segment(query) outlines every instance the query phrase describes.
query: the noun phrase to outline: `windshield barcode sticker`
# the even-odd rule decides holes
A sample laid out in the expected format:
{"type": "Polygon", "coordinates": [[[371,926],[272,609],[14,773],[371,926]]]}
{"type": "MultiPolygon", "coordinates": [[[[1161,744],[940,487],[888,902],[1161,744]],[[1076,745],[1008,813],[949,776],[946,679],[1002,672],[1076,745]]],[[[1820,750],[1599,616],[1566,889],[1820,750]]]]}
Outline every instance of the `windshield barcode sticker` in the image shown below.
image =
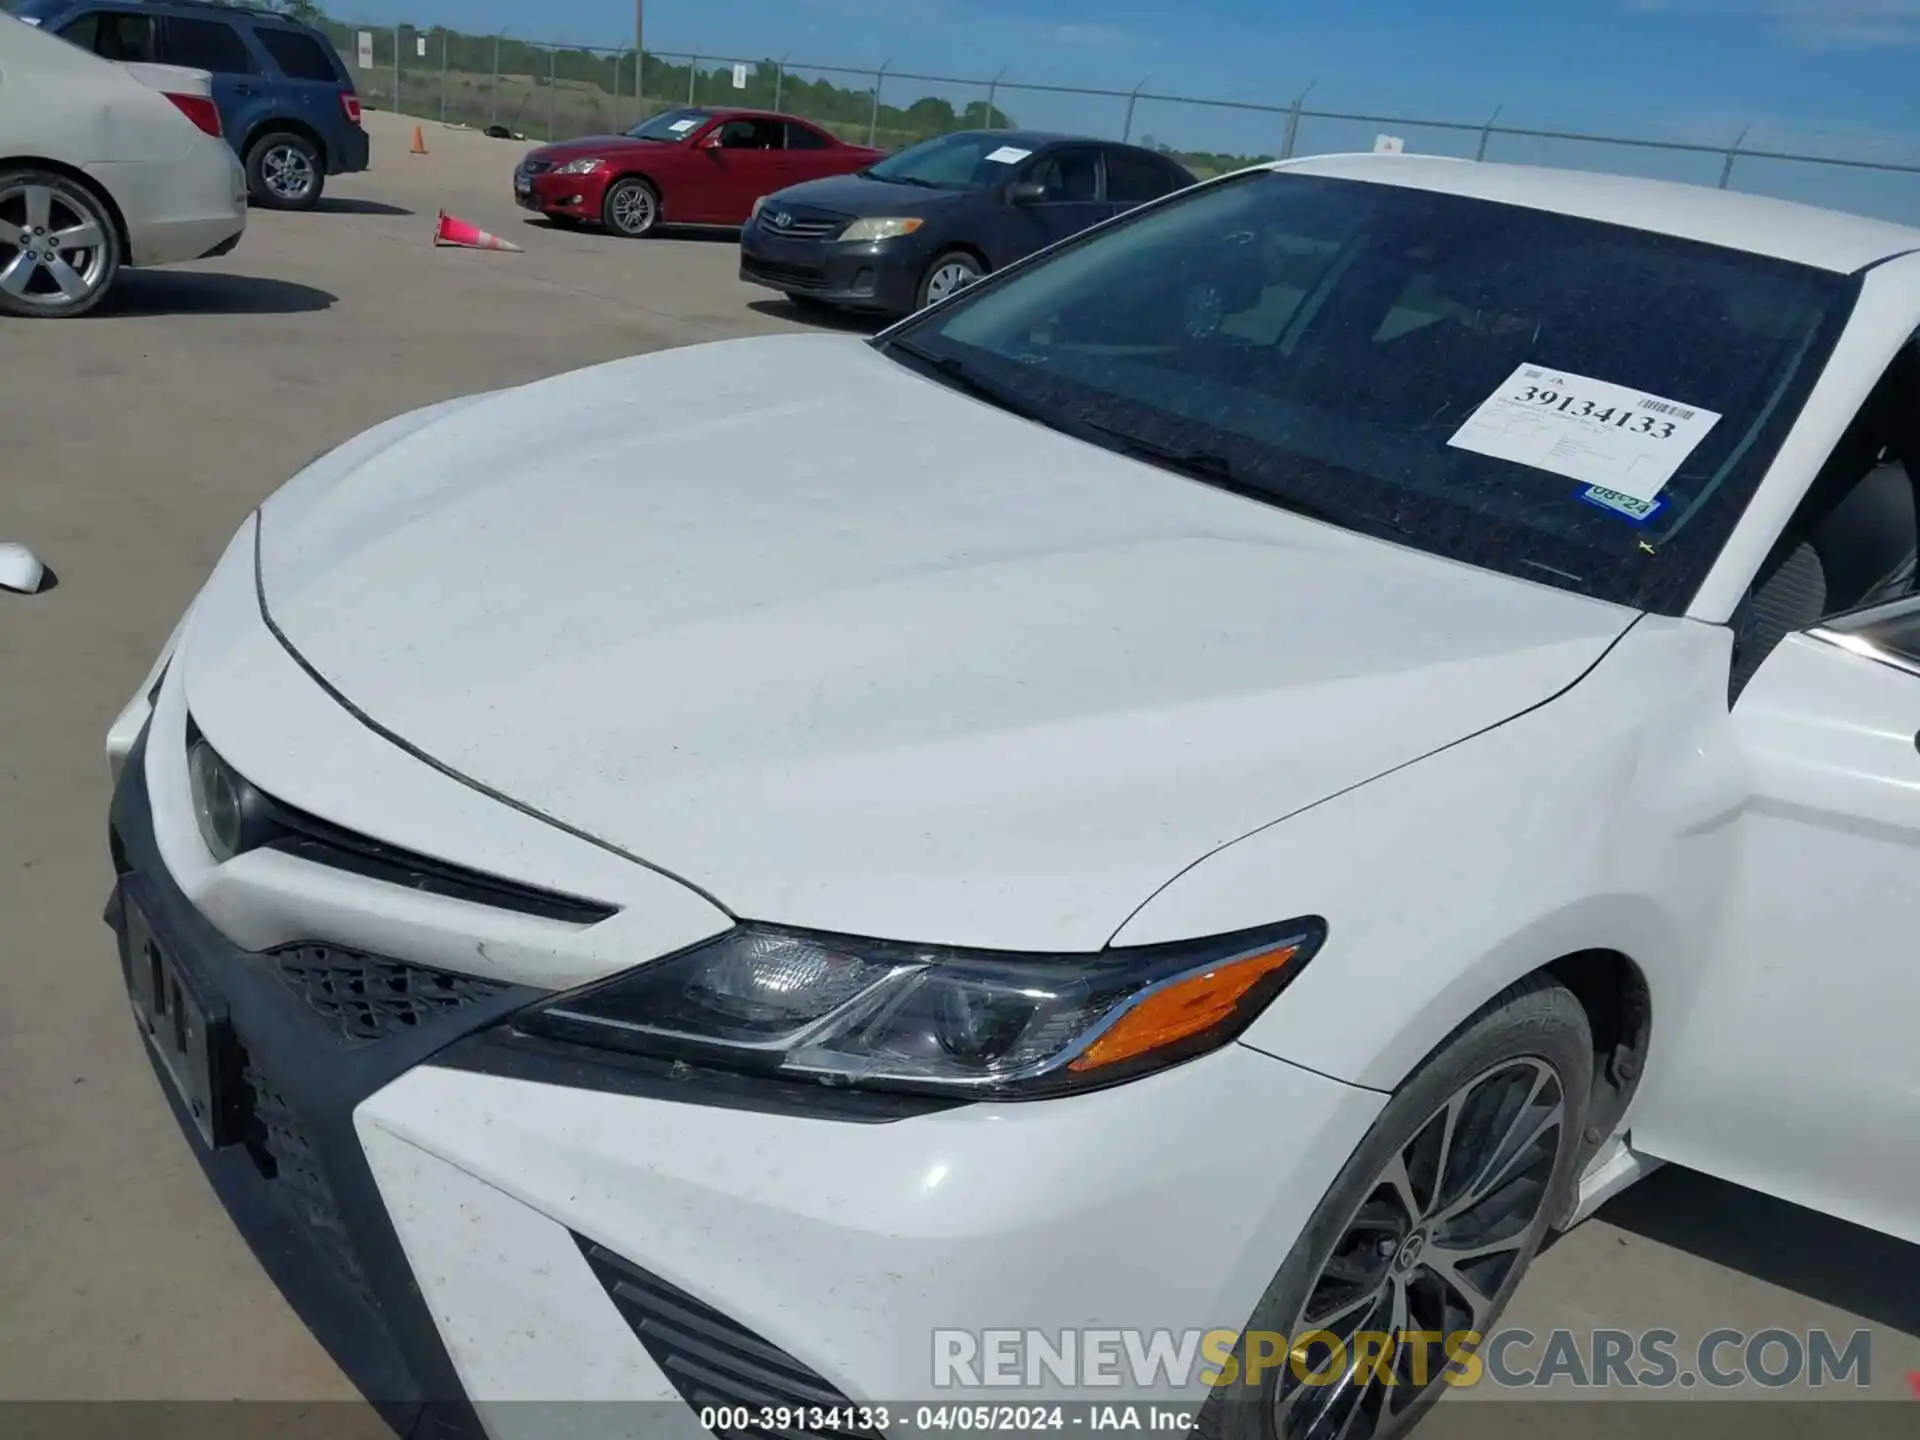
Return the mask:
{"type": "Polygon", "coordinates": [[[1033,153],[1029,150],[1013,146],[1003,146],[985,156],[985,161],[1002,164],[1015,164],[1027,158],[1033,153]]]}
{"type": "Polygon", "coordinates": [[[1678,418],[1688,420],[1695,418],[1695,410],[1668,402],[1644,397],[1640,402],[1640,409],[1668,415],[1672,415],[1678,418]]]}
{"type": "Polygon", "coordinates": [[[1523,364],[1469,416],[1447,445],[1575,480],[1610,494],[1640,502],[1652,502],[1720,420],[1720,414],[1613,383],[1535,364],[1523,364]]]}

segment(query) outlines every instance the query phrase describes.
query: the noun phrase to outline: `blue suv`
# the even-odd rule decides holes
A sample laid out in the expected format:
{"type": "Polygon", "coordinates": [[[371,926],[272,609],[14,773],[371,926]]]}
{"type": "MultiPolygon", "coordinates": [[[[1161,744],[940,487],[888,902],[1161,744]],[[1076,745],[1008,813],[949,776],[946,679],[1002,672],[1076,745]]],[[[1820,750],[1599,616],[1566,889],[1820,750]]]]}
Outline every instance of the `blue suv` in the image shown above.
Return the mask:
{"type": "Polygon", "coordinates": [[[310,209],[320,199],[326,176],[366,169],[370,149],[353,80],[332,45],[321,31],[270,10],[192,0],[13,0],[13,14],[113,61],[169,64],[208,71],[224,134],[245,165],[251,203],[285,211],[310,209]]]}

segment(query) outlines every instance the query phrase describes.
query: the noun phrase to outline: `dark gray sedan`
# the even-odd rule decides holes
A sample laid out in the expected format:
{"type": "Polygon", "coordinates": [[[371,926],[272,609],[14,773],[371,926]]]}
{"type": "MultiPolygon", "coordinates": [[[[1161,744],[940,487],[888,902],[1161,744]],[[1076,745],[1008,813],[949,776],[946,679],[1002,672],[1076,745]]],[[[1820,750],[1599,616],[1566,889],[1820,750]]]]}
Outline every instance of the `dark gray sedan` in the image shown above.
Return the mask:
{"type": "Polygon", "coordinates": [[[1196,183],[1191,173],[1167,156],[1132,145],[1023,131],[976,131],[951,134],[915,145],[856,174],[809,181],[760,200],[741,235],[741,279],[780,291],[795,300],[896,315],[914,312],[1021,258],[1135,206],[1196,183]]]}

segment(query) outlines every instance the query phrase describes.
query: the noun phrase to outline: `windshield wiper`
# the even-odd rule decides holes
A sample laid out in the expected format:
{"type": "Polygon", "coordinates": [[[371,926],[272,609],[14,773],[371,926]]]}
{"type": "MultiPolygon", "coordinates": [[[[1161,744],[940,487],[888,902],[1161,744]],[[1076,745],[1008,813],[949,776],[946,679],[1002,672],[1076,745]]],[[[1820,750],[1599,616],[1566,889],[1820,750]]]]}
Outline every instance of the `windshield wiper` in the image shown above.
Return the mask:
{"type": "Polygon", "coordinates": [[[899,351],[931,370],[954,388],[1014,415],[1056,428],[1061,428],[1044,410],[998,385],[984,380],[972,369],[957,358],[939,355],[904,340],[885,341],[886,348],[899,351]]]}
{"type": "MultiPolygon", "coordinates": [[[[1352,528],[1354,519],[1317,504],[1252,482],[1231,459],[1219,451],[1168,446],[1092,422],[1083,422],[1087,428],[1110,438],[1116,450],[1169,471],[1307,518],[1352,528]]],[[[1382,520],[1392,529],[1400,528],[1382,520]]]]}

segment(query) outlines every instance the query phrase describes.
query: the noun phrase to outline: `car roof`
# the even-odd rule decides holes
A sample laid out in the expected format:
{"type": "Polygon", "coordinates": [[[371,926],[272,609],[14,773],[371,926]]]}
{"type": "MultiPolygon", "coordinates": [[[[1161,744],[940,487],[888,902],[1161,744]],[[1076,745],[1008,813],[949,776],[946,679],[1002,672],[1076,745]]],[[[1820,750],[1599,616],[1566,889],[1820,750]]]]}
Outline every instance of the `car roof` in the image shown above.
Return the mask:
{"type": "Polygon", "coordinates": [[[1359,154],[1321,156],[1278,162],[1259,168],[1423,189],[1576,216],[1736,249],[1848,275],[1891,257],[1920,250],[1920,229],[1788,201],[1702,186],[1602,173],[1472,161],[1436,156],[1359,154]]]}

